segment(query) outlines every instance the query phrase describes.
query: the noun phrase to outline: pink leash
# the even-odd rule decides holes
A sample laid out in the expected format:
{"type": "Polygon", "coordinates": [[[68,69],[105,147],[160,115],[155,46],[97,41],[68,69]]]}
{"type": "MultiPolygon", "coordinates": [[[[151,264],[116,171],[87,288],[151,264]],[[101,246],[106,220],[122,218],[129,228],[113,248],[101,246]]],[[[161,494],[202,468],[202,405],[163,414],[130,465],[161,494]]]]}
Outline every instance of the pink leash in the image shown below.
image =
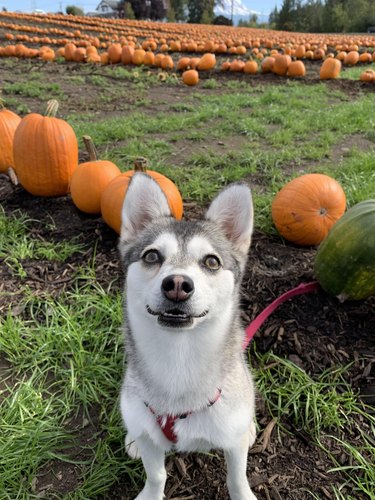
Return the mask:
{"type": "Polygon", "coordinates": [[[318,290],[319,286],[318,281],[314,281],[309,283],[303,283],[292,289],[287,291],[277,298],[262,311],[248,326],[245,331],[246,335],[243,344],[243,349],[245,350],[254,336],[257,331],[270,315],[274,311],[284,302],[294,296],[312,292],[318,290]]]}

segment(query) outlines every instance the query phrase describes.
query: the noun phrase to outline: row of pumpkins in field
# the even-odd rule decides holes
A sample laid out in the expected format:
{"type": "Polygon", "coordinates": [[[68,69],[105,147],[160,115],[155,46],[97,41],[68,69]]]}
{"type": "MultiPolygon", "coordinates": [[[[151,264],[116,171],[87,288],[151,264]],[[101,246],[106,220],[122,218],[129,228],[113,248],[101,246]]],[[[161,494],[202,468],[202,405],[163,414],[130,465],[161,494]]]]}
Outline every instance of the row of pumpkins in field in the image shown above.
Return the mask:
{"type": "MultiPolygon", "coordinates": [[[[58,56],[68,61],[108,64],[119,64],[160,68],[164,70],[176,70],[182,72],[182,82],[190,86],[196,85],[199,81],[199,71],[206,71],[213,70],[217,64],[215,53],[207,52],[199,57],[192,57],[182,56],[175,62],[172,56],[163,51],[155,53],[144,45],[138,47],[134,44],[121,45],[119,42],[110,44],[108,50],[99,54],[97,48],[93,45],[86,47],[77,47],[72,41],[55,51],[51,46],[44,46],[39,49],[31,49],[20,43],[0,48],[0,56],[14,56],[19,58],[38,57],[46,61],[54,61],[58,56]]],[[[327,54],[322,48],[314,51],[306,51],[304,46],[300,46],[291,53],[281,53],[277,50],[263,51],[256,48],[252,49],[250,58],[246,61],[240,58],[228,59],[220,64],[220,70],[254,75],[258,73],[273,73],[280,76],[286,76],[294,78],[300,78],[305,76],[306,70],[303,58],[312,59],[322,62],[319,72],[319,76],[322,80],[339,78],[342,65],[353,66],[358,63],[370,63],[375,61],[375,53],[365,52],[359,54],[358,50],[342,51],[335,56],[332,52],[327,54]]],[[[360,74],[360,80],[366,82],[375,82],[375,70],[367,69],[360,74]]],[[[240,55],[245,55],[247,50],[246,46],[235,46],[233,54],[240,55]]]]}
{"type": "MultiPolygon", "coordinates": [[[[78,142],[72,127],[64,120],[56,118],[59,103],[55,100],[49,100],[45,116],[33,112],[22,119],[10,110],[4,109],[0,110],[0,172],[7,172],[11,167],[25,191],[37,196],[61,196],[70,193],[73,202],[79,210],[89,214],[101,214],[105,222],[119,234],[121,227],[121,210],[130,180],[136,171],[143,171],[155,179],[164,191],[174,217],[180,221],[183,214],[183,201],[179,190],[172,180],[155,171],[147,169],[145,159],[141,158],[135,162],[135,168],[124,173],[112,162],[98,159],[94,145],[89,135],[83,138],[89,154],[89,161],[78,164],[78,142]]],[[[278,231],[285,239],[300,245],[319,245],[315,260],[315,274],[322,287],[342,300],[367,298],[375,293],[375,199],[365,200],[346,211],[346,196],[340,184],[330,176],[315,173],[300,176],[286,184],[275,196],[271,207],[272,219],[278,231]]]]}

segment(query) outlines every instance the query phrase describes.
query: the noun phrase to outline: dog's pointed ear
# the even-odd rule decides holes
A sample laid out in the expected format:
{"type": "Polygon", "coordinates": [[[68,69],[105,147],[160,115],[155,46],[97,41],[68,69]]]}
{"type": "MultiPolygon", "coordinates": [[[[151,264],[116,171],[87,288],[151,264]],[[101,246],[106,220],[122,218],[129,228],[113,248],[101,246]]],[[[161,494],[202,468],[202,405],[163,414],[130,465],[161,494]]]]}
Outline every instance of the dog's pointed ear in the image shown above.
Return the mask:
{"type": "Polygon", "coordinates": [[[251,192],[247,185],[238,183],[230,185],[220,193],[212,202],[206,214],[206,219],[213,221],[220,226],[222,230],[238,251],[245,255],[247,254],[251,241],[251,237],[253,229],[253,208],[251,192]]]}
{"type": "Polygon", "coordinates": [[[161,217],[172,216],[167,199],[161,188],[149,175],[142,173],[135,173],[131,179],[128,187],[122,209],[121,218],[122,222],[121,226],[120,243],[128,244],[136,238],[139,232],[143,229],[153,220],[161,217]]]}

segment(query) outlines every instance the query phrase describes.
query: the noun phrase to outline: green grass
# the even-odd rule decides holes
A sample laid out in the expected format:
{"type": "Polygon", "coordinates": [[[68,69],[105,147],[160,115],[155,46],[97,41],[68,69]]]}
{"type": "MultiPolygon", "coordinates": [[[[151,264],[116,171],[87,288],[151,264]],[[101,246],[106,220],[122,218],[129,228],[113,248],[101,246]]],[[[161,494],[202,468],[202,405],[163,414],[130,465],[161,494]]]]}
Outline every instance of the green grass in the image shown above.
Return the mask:
{"type": "Polygon", "coordinates": [[[32,222],[21,212],[17,215],[10,217],[6,215],[0,205],[0,258],[14,273],[20,277],[26,277],[26,273],[23,268],[22,261],[26,259],[64,261],[76,252],[81,252],[83,249],[82,245],[74,241],[67,241],[58,242],[46,241],[30,237],[28,233],[28,228],[32,222]]]}
{"type": "Polygon", "coordinates": [[[371,63],[373,64],[365,64],[367,65],[360,64],[359,66],[347,67],[344,66],[341,73],[341,78],[355,80],[359,80],[360,74],[364,71],[368,69],[370,69],[375,70],[375,63],[371,63]]]}
{"type": "Polygon", "coordinates": [[[30,293],[25,295],[24,304],[28,319],[11,316],[11,311],[0,320],[0,351],[12,365],[9,378],[5,377],[0,392],[0,490],[8,495],[1,498],[37,498],[32,489],[41,467],[55,459],[78,464],[82,469],[82,483],[80,487],[80,498],[89,498],[106,490],[119,474],[129,474],[133,479],[142,477],[140,463],[129,462],[123,448],[123,432],[118,409],[118,396],[122,370],[122,336],[119,328],[121,320],[121,294],[108,289],[104,290],[97,283],[90,269],[83,269],[80,287],[55,299],[47,295],[36,297],[30,293]],[[95,405],[99,408],[96,427],[92,429],[94,441],[87,444],[79,437],[82,431],[91,421],[91,413],[95,405]],[[73,426],[69,423],[82,411],[81,424],[73,426]],[[78,451],[88,458],[77,458],[78,451]],[[75,445],[75,455],[70,451],[75,445]],[[105,429],[105,438],[100,437],[105,429]]]}
{"type": "MultiPolygon", "coordinates": [[[[288,82],[285,85],[251,88],[242,81],[240,88],[236,85],[227,90],[227,85],[223,85],[223,92],[210,94],[191,93],[183,102],[172,102],[165,110],[152,114],[143,111],[141,107],[134,108],[132,112],[107,119],[97,119],[94,121],[92,116],[71,116],[69,119],[79,137],[88,133],[95,138],[95,143],[103,152],[102,156],[116,162],[123,171],[129,169],[137,156],[147,157],[151,166],[175,180],[185,199],[206,202],[225,184],[255,174],[263,185],[261,195],[255,191],[257,226],[266,232],[273,232],[271,219],[263,216],[263,208],[286,181],[302,173],[312,171],[326,173],[340,180],[348,196],[349,205],[371,196],[375,191],[373,151],[375,147],[374,136],[371,134],[375,105],[373,94],[359,95],[356,99],[349,99],[346,94],[339,91],[332,92],[324,83],[312,86],[301,85],[299,82],[288,82]],[[173,143],[180,140],[191,141],[181,169],[174,169],[173,160],[179,154],[178,144],[173,148],[173,143]],[[243,136],[241,147],[224,154],[217,149],[217,141],[223,140],[230,145],[231,137],[243,136]],[[374,143],[372,150],[358,150],[352,137],[360,135],[374,143]],[[333,152],[338,144],[350,149],[350,154],[339,159],[333,159],[333,152]]],[[[206,80],[209,90],[212,84],[206,80]]],[[[119,69],[122,75],[127,70],[119,69]]]]}
{"type": "Polygon", "coordinates": [[[358,398],[345,376],[349,367],[342,366],[329,369],[313,378],[300,368],[288,360],[278,357],[271,352],[262,356],[256,355],[260,366],[256,369],[257,385],[271,416],[278,421],[282,429],[284,421],[292,425],[307,436],[330,457],[334,465],[328,473],[340,472],[347,477],[347,482],[342,485],[341,489],[348,483],[354,484],[351,497],[343,497],[339,490],[335,491],[337,499],[358,498],[372,498],[373,488],[375,481],[375,449],[374,444],[375,418],[371,409],[366,407],[358,398]],[[334,454],[325,443],[329,440],[335,440],[336,448],[334,454]],[[353,442],[347,439],[354,430],[361,436],[353,442]],[[345,456],[349,465],[342,465],[337,461],[337,456],[345,456]],[[354,420],[352,416],[360,416],[361,426],[354,420]],[[334,432],[334,436],[329,433],[334,432]]]}
{"type": "Polygon", "coordinates": [[[2,86],[2,90],[5,95],[18,95],[24,97],[37,97],[42,100],[47,100],[51,97],[48,96],[60,97],[64,95],[62,92],[59,85],[55,83],[50,83],[35,81],[32,80],[24,83],[6,83],[2,86]]]}

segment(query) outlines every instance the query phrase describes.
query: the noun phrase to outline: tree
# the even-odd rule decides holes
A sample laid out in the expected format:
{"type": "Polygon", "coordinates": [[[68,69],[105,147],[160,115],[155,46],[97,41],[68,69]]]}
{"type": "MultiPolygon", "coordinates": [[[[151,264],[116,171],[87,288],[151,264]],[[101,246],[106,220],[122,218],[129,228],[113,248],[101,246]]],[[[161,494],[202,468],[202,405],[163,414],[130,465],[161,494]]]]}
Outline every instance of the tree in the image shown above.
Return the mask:
{"type": "Polygon", "coordinates": [[[173,9],[175,21],[184,21],[186,18],[186,0],[170,0],[169,3],[171,11],[173,9]]]}
{"type": "Polygon", "coordinates": [[[66,13],[69,15],[79,16],[83,16],[84,14],[83,10],[78,7],[77,7],[73,5],[70,5],[66,7],[66,13]]]}
{"type": "Polygon", "coordinates": [[[149,18],[154,20],[158,20],[163,19],[166,15],[166,10],[164,6],[163,0],[150,0],[148,3],[144,0],[130,0],[129,2],[134,13],[136,19],[144,19],[149,18]]]}
{"type": "Polygon", "coordinates": [[[201,23],[203,22],[208,23],[212,23],[214,18],[214,9],[215,5],[223,5],[223,0],[187,0],[187,5],[189,13],[188,22],[193,23],[201,23]]]}
{"type": "Polygon", "coordinates": [[[283,3],[279,13],[277,23],[276,25],[277,29],[289,31],[293,31],[294,27],[294,22],[295,0],[283,0],[283,3]]]}
{"type": "Polygon", "coordinates": [[[118,14],[120,18],[131,19],[135,19],[135,15],[130,2],[128,1],[130,0],[122,0],[118,3],[117,8],[118,14]]]}
{"type": "Polygon", "coordinates": [[[272,28],[276,26],[278,22],[278,18],[279,14],[277,7],[276,5],[273,11],[272,10],[269,16],[269,24],[272,28]]]}
{"type": "Polygon", "coordinates": [[[233,24],[232,20],[222,15],[218,15],[220,16],[216,16],[213,20],[213,24],[216,25],[221,25],[232,26],[233,24]]]}

